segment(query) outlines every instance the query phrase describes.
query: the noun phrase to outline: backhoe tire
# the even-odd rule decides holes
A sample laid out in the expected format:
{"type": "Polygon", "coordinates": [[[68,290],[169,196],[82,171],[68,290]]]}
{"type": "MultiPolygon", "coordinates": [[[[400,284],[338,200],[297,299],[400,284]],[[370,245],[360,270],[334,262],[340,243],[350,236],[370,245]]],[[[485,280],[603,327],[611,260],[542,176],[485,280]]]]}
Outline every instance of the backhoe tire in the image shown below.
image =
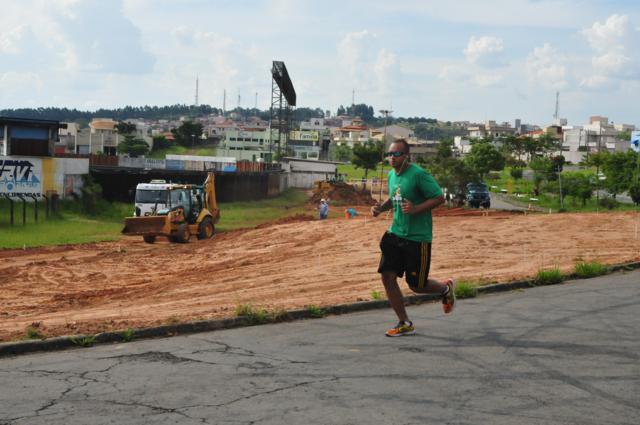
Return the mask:
{"type": "Polygon", "coordinates": [[[143,238],[144,242],[149,244],[153,244],[155,242],[156,238],[156,236],[154,235],[144,235],[143,238]]]}
{"type": "Polygon", "coordinates": [[[211,217],[205,217],[198,227],[198,231],[197,238],[201,240],[204,239],[208,239],[213,237],[215,232],[215,228],[211,217]]]}
{"type": "Polygon", "coordinates": [[[189,240],[191,235],[188,224],[186,223],[182,223],[178,228],[174,238],[174,241],[180,243],[187,243],[189,240]]]}

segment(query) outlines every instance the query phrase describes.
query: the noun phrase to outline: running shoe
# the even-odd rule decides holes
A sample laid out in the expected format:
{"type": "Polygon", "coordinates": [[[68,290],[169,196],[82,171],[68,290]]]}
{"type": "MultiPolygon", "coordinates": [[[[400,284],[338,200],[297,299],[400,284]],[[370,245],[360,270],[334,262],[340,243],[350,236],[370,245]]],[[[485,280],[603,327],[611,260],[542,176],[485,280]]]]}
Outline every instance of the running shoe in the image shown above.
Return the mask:
{"type": "Polygon", "coordinates": [[[454,280],[451,278],[447,280],[446,279],[445,284],[450,288],[447,294],[443,296],[443,300],[442,301],[444,313],[448,314],[452,312],[455,306],[456,299],[455,292],[455,285],[454,280]]]}
{"type": "Polygon", "coordinates": [[[395,327],[387,331],[386,332],[386,336],[391,337],[397,337],[406,335],[410,335],[415,333],[415,329],[411,321],[408,322],[400,321],[395,327]]]}

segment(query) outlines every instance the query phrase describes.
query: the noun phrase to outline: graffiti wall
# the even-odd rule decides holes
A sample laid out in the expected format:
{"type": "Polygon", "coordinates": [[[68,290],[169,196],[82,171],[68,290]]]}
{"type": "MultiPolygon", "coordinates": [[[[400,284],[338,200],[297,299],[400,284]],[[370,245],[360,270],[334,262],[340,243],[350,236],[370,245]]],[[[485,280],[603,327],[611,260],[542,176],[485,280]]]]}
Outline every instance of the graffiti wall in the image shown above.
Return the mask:
{"type": "Polygon", "coordinates": [[[20,157],[8,157],[0,156],[0,193],[7,194],[10,196],[24,195],[40,197],[42,193],[42,182],[43,178],[42,167],[42,161],[40,158],[20,157]]]}
{"type": "Polygon", "coordinates": [[[79,194],[82,184],[82,175],[89,174],[89,160],[85,158],[24,157],[10,156],[0,156],[0,194],[6,194],[10,196],[34,196],[38,198],[45,194],[56,193],[63,198],[73,196],[73,193],[79,194]]]}

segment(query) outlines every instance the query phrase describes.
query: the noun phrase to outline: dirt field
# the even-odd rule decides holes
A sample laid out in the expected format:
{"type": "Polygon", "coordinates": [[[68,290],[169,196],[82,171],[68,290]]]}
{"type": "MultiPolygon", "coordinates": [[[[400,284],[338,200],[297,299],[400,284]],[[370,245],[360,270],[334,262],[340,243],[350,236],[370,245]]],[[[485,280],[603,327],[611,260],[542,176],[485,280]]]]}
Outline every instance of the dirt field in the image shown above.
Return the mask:
{"type": "MultiPolygon", "coordinates": [[[[383,291],[376,270],[379,255],[378,240],[390,223],[389,218],[370,219],[361,215],[352,220],[338,219],[311,221],[303,217],[253,229],[219,234],[214,239],[179,245],[161,241],[153,245],[144,244],[140,238],[124,238],[119,242],[37,249],[0,251],[0,341],[22,338],[28,326],[35,324],[45,336],[95,332],[169,323],[173,321],[233,316],[236,305],[247,303],[272,310],[300,308],[312,304],[320,306],[371,299],[372,290],[383,291]]],[[[492,212],[487,216],[455,210],[435,217],[435,234],[431,277],[504,281],[533,276],[539,268],[557,265],[564,271],[570,271],[578,259],[615,263],[640,260],[640,241],[637,237],[638,217],[630,213],[530,215],[514,215],[492,212]]]]}

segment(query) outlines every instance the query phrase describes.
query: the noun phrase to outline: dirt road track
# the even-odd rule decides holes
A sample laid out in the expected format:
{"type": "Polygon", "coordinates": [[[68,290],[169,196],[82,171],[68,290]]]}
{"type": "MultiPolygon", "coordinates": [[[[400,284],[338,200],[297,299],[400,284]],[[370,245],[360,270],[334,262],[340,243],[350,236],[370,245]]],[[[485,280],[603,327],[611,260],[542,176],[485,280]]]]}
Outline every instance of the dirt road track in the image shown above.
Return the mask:
{"type": "MultiPolygon", "coordinates": [[[[36,249],[0,251],[0,342],[24,336],[26,327],[35,323],[43,334],[49,336],[122,329],[167,323],[172,321],[232,316],[237,305],[245,302],[272,310],[299,308],[312,304],[325,305],[371,299],[371,290],[383,291],[376,270],[379,257],[378,240],[390,223],[389,219],[370,219],[361,215],[352,220],[299,221],[219,234],[213,240],[191,242],[183,245],[161,241],[151,246],[136,238],[124,238],[118,242],[36,249]]],[[[490,281],[506,281],[534,275],[539,268],[557,265],[564,271],[570,271],[577,260],[597,260],[606,264],[640,260],[640,240],[636,238],[637,216],[631,213],[594,214],[514,215],[493,212],[488,215],[440,215],[435,218],[435,235],[431,276],[490,281]]]]}

